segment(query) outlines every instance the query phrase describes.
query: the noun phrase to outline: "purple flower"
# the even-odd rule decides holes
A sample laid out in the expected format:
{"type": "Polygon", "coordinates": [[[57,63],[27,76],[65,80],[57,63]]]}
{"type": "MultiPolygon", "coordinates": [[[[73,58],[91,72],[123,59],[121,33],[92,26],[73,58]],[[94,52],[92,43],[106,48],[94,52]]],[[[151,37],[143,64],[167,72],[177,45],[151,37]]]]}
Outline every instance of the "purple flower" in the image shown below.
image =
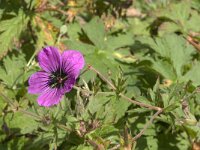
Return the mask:
{"type": "Polygon", "coordinates": [[[39,52],[38,57],[39,64],[42,69],[42,70],[37,72],[30,77],[28,83],[29,81],[29,85],[28,92],[32,94],[39,94],[39,96],[37,100],[38,104],[42,106],[48,107],[59,103],[63,95],[71,90],[76,81],[76,80],[79,75],[80,71],[84,66],[84,60],[83,56],[79,51],[71,50],[64,51],[61,55],[56,47],[47,47],[45,48],[44,48],[39,52]]]}

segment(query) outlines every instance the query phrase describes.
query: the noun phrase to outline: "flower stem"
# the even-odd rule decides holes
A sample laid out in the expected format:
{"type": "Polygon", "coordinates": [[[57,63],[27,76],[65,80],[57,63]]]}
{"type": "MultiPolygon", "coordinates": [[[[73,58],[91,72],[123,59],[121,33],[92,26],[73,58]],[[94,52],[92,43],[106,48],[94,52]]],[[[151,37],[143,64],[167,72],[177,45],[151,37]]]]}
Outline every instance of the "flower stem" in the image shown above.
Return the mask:
{"type": "Polygon", "coordinates": [[[118,95],[120,96],[128,101],[132,103],[140,106],[143,107],[153,110],[161,111],[162,109],[162,108],[154,106],[139,102],[140,101],[133,100],[126,96],[121,93],[118,95]]]}
{"type": "Polygon", "coordinates": [[[150,125],[151,125],[153,121],[162,111],[163,110],[158,110],[151,118],[145,125],[143,129],[134,137],[133,137],[132,141],[134,142],[143,135],[146,130],[149,126],[150,125]]]}
{"type": "MultiPolygon", "coordinates": [[[[133,100],[124,95],[125,94],[120,93],[119,96],[120,96],[128,101],[132,103],[140,106],[141,107],[145,107],[149,109],[154,110],[161,111],[161,113],[163,109],[159,107],[154,106],[139,102],[140,101],[133,100]]],[[[100,78],[106,82],[113,90],[116,90],[116,87],[110,82],[112,81],[110,81],[103,75],[97,70],[93,67],[90,65],[88,65],[88,68],[93,71],[97,74],[98,74],[100,78]]]]}
{"type": "Polygon", "coordinates": [[[10,99],[1,92],[0,93],[0,94],[3,98],[4,101],[10,105],[15,107],[15,106],[12,101],[11,99],[10,99]]]}
{"type": "Polygon", "coordinates": [[[24,110],[20,108],[18,108],[18,111],[30,116],[34,117],[40,120],[43,120],[41,119],[43,118],[38,115],[34,113],[24,110]]]}
{"type": "Polygon", "coordinates": [[[30,66],[35,57],[36,53],[37,55],[37,50],[35,51],[34,52],[28,62],[26,66],[29,70],[29,68],[30,66]]]}
{"type": "Polygon", "coordinates": [[[195,47],[198,52],[200,52],[200,45],[199,42],[198,44],[196,40],[195,42],[195,39],[191,36],[190,35],[186,37],[186,39],[189,43],[195,47]]]}
{"type": "Polygon", "coordinates": [[[89,70],[91,70],[95,72],[95,73],[99,75],[100,78],[104,81],[114,90],[116,90],[116,87],[110,82],[112,81],[110,81],[103,75],[97,70],[93,67],[90,65],[88,65],[89,70]]]}
{"type": "Polygon", "coordinates": [[[114,92],[104,92],[100,91],[96,93],[95,93],[92,91],[86,89],[82,89],[82,88],[74,85],[73,87],[75,90],[85,92],[89,94],[97,94],[95,95],[102,94],[114,94],[114,92]]]}
{"type": "Polygon", "coordinates": [[[72,130],[66,126],[62,124],[56,123],[57,127],[61,128],[67,131],[71,132],[72,130]]]}
{"type": "Polygon", "coordinates": [[[81,72],[80,77],[82,75],[89,70],[89,67],[86,68],[86,69],[81,72]]]}
{"type": "Polygon", "coordinates": [[[21,113],[26,114],[28,115],[36,118],[40,120],[43,118],[38,115],[23,109],[19,108],[19,106],[13,103],[13,101],[1,92],[0,91],[0,95],[4,98],[2,99],[14,108],[14,110],[15,110],[19,112],[23,112],[21,113]]]}
{"type": "MultiPolygon", "coordinates": [[[[1,92],[0,91],[0,96],[2,96],[4,101],[13,107],[16,111],[21,112],[26,115],[36,118],[39,120],[43,120],[44,119],[40,116],[36,114],[29,111],[25,110],[21,108],[18,107],[20,106],[15,105],[10,98],[9,98],[1,92]]],[[[56,126],[67,131],[71,132],[73,130],[70,129],[66,126],[62,124],[58,123],[56,123],[56,126]]]]}

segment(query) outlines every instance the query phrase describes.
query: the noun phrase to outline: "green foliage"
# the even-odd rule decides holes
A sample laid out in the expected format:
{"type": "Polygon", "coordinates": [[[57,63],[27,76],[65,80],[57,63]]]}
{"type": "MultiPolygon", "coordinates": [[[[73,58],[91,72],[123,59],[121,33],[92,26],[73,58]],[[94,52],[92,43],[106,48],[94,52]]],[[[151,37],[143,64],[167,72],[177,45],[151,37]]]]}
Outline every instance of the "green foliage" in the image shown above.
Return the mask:
{"type": "Polygon", "coordinates": [[[38,125],[35,119],[22,113],[18,112],[17,113],[11,114],[10,114],[7,116],[5,121],[7,125],[13,132],[16,130],[20,130],[20,132],[21,134],[34,133],[32,132],[38,128],[38,125]],[[23,125],[22,123],[23,121],[23,125]]]}
{"type": "Polygon", "coordinates": [[[96,149],[127,149],[162,150],[166,149],[179,150],[192,149],[195,144],[199,149],[200,135],[199,125],[200,99],[199,87],[200,83],[200,57],[199,53],[200,33],[200,0],[186,0],[172,1],[168,0],[142,1],[128,1],[123,0],[113,1],[72,0],[68,1],[54,0],[50,1],[32,0],[24,0],[18,1],[6,0],[0,2],[0,126],[0,150],[15,149],[45,150],[50,149],[89,150],[96,149]],[[39,70],[37,58],[38,51],[48,45],[56,46],[62,51],[69,49],[78,50],[83,53],[86,64],[73,89],[65,95],[59,104],[48,108],[41,107],[36,103],[37,95],[28,94],[28,80],[31,74],[39,70]],[[155,117],[155,113],[159,110],[160,114],[155,117]],[[148,122],[154,115],[153,122],[148,122]]]}
{"type": "Polygon", "coordinates": [[[10,49],[12,47],[13,43],[17,43],[21,34],[21,33],[24,29],[24,27],[26,27],[28,19],[23,11],[24,10],[20,10],[15,14],[13,14],[12,18],[8,19],[0,20],[0,27],[1,25],[0,34],[1,32],[0,37],[0,57],[1,57],[7,53],[8,49],[10,49]]]}
{"type": "Polygon", "coordinates": [[[3,66],[4,67],[0,68],[0,78],[3,82],[3,83],[9,87],[12,87],[18,83],[19,83],[19,79],[20,81],[23,75],[24,77],[24,69],[26,62],[23,56],[23,54],[20,54],[19,57],[13,56],[11,58],[8,56],[3,59],[3,66]]]}
{"type": "Polygon", "coordinates": [[[169,34],[171,35],[166,35],[161,38],[151,39],[149,38],[145,40],[145,42],[141,38],[140,41],[142,42],[149,45],[157,54],[153,60],[151,60],[153,64],[153,68],[164,76],[165,78],[173,80],[176,80],[181,78],[185,72],[184,68],[186,64],[187,65],[188,65],[192,57],[192,54],[194,54],[195,50],[191,45],[188,45],[186,41],[181,37],[174,34],[169,34]]]}

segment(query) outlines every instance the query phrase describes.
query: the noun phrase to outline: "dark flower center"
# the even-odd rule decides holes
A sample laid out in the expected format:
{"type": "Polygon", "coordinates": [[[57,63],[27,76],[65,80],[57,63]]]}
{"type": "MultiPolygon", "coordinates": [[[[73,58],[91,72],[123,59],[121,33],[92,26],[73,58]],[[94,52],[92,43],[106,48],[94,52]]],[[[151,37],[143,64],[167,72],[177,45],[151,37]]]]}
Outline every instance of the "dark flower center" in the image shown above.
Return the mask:
{"type": "Polygon", "coordinates": [[[55,72],[52,72],[50,76],[49,75],[49,80],[48,85],[52,88],[59,88],[63,87],[65,82],[67,80],[67,76],[66,72],[65,74],[63,70],[59,70],[55,72]]]}

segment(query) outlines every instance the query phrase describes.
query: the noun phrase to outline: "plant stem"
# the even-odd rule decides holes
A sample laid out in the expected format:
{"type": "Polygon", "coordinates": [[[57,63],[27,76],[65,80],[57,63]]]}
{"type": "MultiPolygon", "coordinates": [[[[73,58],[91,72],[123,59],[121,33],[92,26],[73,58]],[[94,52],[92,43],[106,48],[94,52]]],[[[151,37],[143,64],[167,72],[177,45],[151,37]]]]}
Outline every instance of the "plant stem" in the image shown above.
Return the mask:
{"type": "Polygon", "coordinates": [[[116,90],[116,87],[110,82],[112,81],[110,81],[103,75],[97,70],[93,67],[90,65],[88,65],[89,70],[91,70],[95,72],[95,73],[99,75],[99,77],[103,80],[108,84],[109,84],[110,87],[114,90],[116,90]]]}
{"type": "MultiPolygon", "coordinates": [[[[162,113],[162,110],[158,110],[151,118],[145,125],[143,129],[134,137],[132,138],[132,142],[134,142],[143,135],[147,128],[152,124],[154,119],[161,113],[162,113]]],[[[111,150],[115,150],[119,148],[120,146],[120,144],[117,144],[117,145],[110,149],[111,150]]]]}
{"type": "Polygon", "coordinates": [[[120,96],[128,101],[132,103],[140,106],[143,107],[153,110],[158,110],[156,111],[162,110],[162,108],[154,106],[139,102],[140,101],[133,100],[126,96],[121,93],[118,95],[120,96]]]}
{"type": "Polygon", "coordinates": [[[4,101],[10,105],[14,107],[15,107],[15,106],[12,101],[11,99],[10,99],[1,92],[0,93],[1,97],[2,96],[4,101]]]}
{"type": "Polygon", "coordinates": [[[40,120],[43,118],[38,115],[23,109],[19,108],[19,106],[18,106],[12,102],[13,101],[1,92],[0,93],[0,94],[3,98],[3,100],[13,107],[16,111],[21,112],[28,115],[36,118],[40,120]]]}
{"type": "Polygon", "coordinates": [[[20,108],[18,108],[18,111],[30,116],[34,117],[40,120],[42,120],[42,117],[34,113],[24,110],[20,108]]]}
{"type": "Polygon", "coordinates": [[[80,75],[81,76],[82,75],[89,70],[89,68],[88,66],[85,70],[84,69],[80,75]]]}
{"type": "MultiPolygon", "coordinates": [[[[154,106],[139,102],[140,101],[133,100],[124,95],[124,94],[121,93],[118,95],[125,99],[134,104],[139,105],[139,106],[148,108],[148,109],[160,111],[162,112],[163,109],[159,107],[154,106]]],[[[98,74],[100,78],[106,82],[113,90],[116,90],[116,87],[110,82],[112,81],[110,81],[103,75],[97,70],[95,68],[90,65],[88,65],[88,68],[93,71],[97,74],[98,74]]]]}
{"type": "MultiPolygon", "coordinates": [[[[42,120],[44,119],[40,116],[36,114],[26,110],[20,108],[13,103],[11,99],[6,96],[1,92],[0,93],[0,94],[3,98],[4,101],[13,107],[14,107],[15,110],[19,112],[23,112],[22,113],[27,115],[33,117],[37,118],[38,120],[42,120]]],[[[71,133],[71,129],[70,129],[64,125],[59,123],[56,123],[56,126],[63,129],[67,131],[70,131],[71,133]]]]}
{"type": "Polygon", "coordinates": [[[151,125],[153,121],[162,111],[163,110],[158,110],[151,118],[145,125],[144,128],[139,132],[141,133],[139,133],[134,137],[133,137],[132,141],[134,142],[143,135],[146,130],[149,126],[150,125],[151,125]]]}
{"type": "Polygon", "coordinates": [[[29,70],[30,65],[35,57],[36,53],[37,55],[37,50],[35,50],[28,62],[26,66],[29,70]]]}
{"type": "MultiPolygon", "coordinates": [[[[94,92],[86,89],[83,89],[77,86],[73,86],[74,89],[78,91],[87,92],[89,94],[95,94],[94,92]]],[[[114,92],[103,92],[99,91],[98,93],[97,91],[96,95],[101,94],[114,94],[114,92]]]]}
{"type": "Polygon", "coordinates": [[[66,126],[62,124],[58,124],[57,122],[56,126],[57,124],[57,127],[61,128],[67,131],[71,132],[73,130],[70,129],[66,126]]]}
{"type": "Polygon", "coordinates": [[[67,12],[60,9],[56,6],[52,5],[48,5],[48,6],[38,8],[35,10],[38,14],[39,13],[46,11],[55,11],[62,14],[66,16],[68,16],[68,13],[67,12]]]}
{"type": "Polygon", "coordinates": [[[189,35],[190,36],[186,37],[186,39],[189,43],[195,47],[198,52],[200,52],[200,44],[195,41],[193,37],[189,35]]]}
{"type": "Polygon", "coordinates": [[[104,150],[104,146],[101,144],[99,144],[94,141],[90,139],[85,140],[91,145],[92,145],[95,150],[104,150]]]}
{"type": "Polygon", "coordinates": [[[111,148],[110,150],[116,150],[120,148],[120,144],[117,144],[117,145],[111,148]]]}

